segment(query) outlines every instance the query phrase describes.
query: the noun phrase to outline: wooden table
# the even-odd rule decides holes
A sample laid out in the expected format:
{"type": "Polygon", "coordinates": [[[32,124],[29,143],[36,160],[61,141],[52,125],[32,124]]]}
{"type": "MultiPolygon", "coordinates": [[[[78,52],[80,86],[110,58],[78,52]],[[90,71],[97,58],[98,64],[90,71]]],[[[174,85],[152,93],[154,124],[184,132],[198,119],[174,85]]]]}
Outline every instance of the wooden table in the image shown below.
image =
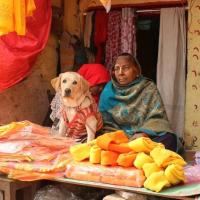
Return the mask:
{"type": "MultiPolygon", "coordinates": [[[[200,183],[187,185],[177,186],[166,189],[159,193],[153,192],[144,188],[138,188],[108,184],[96,182],[88,181],[82,181],[65,178],[58,178],[54,180],[51,181],[58,183],[58,182],[66,184],[76,185],[90,187],[91,187],[114,190],[120,190],[133,193],[137,193],[147,195],[157,196],[175,199],[178,199],[191,200],[196,198],[194,197],[200,194],[200,183]]],[[[2,190],[4,194],[4,200],[16,200],[16,191],[22,189],[23,191],[23,200],[32,200],[35,192],[37,188],[38,184],[39,181],[31,182],[27,182],[17,181],[10,179],[9,179],[4,176],[0,176],[0,190],[2,190]]]]}
{"type": "Polygon", "coordinates": [[[38,180],[37,182],[27,182],[17,181],[7,178],[3,175],[0,175],[0,190],[3,192],[4,196],[4,200],[16,200],[16,194],[17,190],[23,189],[23,200],[32,200],[37,187],[38,180]]]}

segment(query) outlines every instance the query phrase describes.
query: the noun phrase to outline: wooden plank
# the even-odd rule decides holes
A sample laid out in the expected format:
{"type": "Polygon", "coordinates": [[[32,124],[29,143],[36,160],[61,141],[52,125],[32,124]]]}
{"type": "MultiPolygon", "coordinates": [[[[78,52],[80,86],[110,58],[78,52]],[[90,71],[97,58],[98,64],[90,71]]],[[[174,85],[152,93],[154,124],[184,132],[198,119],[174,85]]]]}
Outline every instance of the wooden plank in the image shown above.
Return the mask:
{"type": "Polygon", "coordinates": [[[39,181],[31,182],[26,182],[18,181],[11,179],[7,178],[3,175],[0,175],[0,192],[1,190],[4,194],[4,200],[15,200],[16,198],[16,191],[20,189],[22,189],[24,192],[24,198],[22,199],[27,200],[27,199],[32,200],[34,196],[34,194],[35,192],[39,183],[39,181]]]}
{"type": "MultiPolygon", "coordinates": [[[[168,6],[179,5],[183,5],[187,3],[187,0],[111,0],[112,4],[112,8],[115,7],[129,6],[136,7],[148,7],[157,6],[155,7],[162,6],[168,6]]],[[[80,4],[80,10],[83,11],[92,10],[98,8],[104,8],[99,0],[81,0],[79,6],[80,4]]]]}

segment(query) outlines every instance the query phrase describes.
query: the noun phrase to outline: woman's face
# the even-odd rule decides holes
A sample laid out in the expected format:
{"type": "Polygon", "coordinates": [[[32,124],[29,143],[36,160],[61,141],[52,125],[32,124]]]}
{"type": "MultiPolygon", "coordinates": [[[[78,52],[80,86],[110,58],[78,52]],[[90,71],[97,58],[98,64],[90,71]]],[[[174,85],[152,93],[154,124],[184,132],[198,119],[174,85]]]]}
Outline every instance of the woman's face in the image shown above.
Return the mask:
{"type": "Polygon", "coordinates": [[[137,75],[139,74],[137,66],[133,63],[125,56],[121,56],[117,58],[115,65],[113,71],[114,69],[114,74],[116,79],[118,83],[122,85],[126,85],[130,83],[134,80],[135,80],[137,75]]]}
{"type": "Polygon", "coordinates": [[[103,84],[100,84],[93,86],[90,87],[90,91],[92,95],[100,95],[100,94],[102,91],[105,85],[105,83],[101,83],[103,84]]]}

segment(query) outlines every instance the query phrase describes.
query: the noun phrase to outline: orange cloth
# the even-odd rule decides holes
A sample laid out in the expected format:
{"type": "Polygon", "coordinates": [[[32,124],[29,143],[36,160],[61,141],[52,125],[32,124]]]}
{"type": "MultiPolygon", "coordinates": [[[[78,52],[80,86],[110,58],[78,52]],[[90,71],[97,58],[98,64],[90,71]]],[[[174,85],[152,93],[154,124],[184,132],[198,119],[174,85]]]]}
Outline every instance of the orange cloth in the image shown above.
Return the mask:
{"type": "Polygon", "coordinates": [[[102,149],[101,154],[101,165],[105,165],[105,166],[109,165],[111,166],[115,166],[117,165],[117,161],[119,154],[111,151],[103,151],[102,149]]]}
{"type": "Polygon", "coordinates": [[[6,34],[10,32],[15,32],[19,35],[25,35],[26,33],[26,18],[27,16],[31,16],[36,8],[34,1],[34,0],[20,0],[12,1],[14,0],[9,0],[3,1],[5,0],[0,0],[0,35],[2,35],[6,34]]]}
{"type": "Polygon", "coordinates": [[[153,161],[153,159],[151,158],[152,157],[142,152],[141,152],[139,153],[138,153],[135,160],[134,161],[134,166],[139,169],[143,169],[142,168],[145,163],[152,163],[153,161]]]}
{"type": "Polygon", "coordinates": [[[132,151],[132,152],[121,154],[119,156],[117,160],[118,165],[124,167],[132,167],[133,165],[133,163],[137,155],[137,153],[136,153],[132,151]]]}
{"type": "Polygon", "coordinates": [[[111,143],[111,142],[115,144],[127,143],[128,142],[128,138],[124,132],[125,131],[119,130],[118,131],[107,133],[103,134],[103,135],[98,137],[97,140],[97,144],[100,148],[105,150],[109,150],[109,146],[111,143]]]}
{"type": "Polygon", "coordinates": [[[82,144],[77,144],[73,146],[70,147],[70,152],[72,156],[72,158],[76,161],[82,161],[86,159],[89,159],[90,155],[90,153],[91,145],[90,145],[87,143],[82,143],[84,144],[80,143],[82,144]]]}
{"type": "Polygon", "coordinates": [[[4,34],[6,34],[11,31],[13,31],[14,27],[13,17],[12,12],[13,14],[13,6],[12,2],[14,1],[8,1],[10,0],[4,1],[6,0],[0,0],[0,36],[4,34]]]}
{"type": "Polygon", "coordinates": [[[128,143],[124,143],[118,144],[110,143],[108,147],[109,150],[112,151],[120,153],[127,153],[132,151],[133,150],[129,147],[128,143]]]}
{"type": "Polygon", "coordinates": [[[97,145],[93,145],[95,146],[92,146],[90,150],[90,154],[89,159],[90,163],[97,164],[99,164],[101,161],[101,147],[100,149],[97,145]]]}
{"type": "Polygon", "coordinates": [[[150,175],[146,180],[144,183],[144,187],[152,191],[159,192],[165,187],[169,187],[171,186],[169,182],[164,174],[164,171],[158,171],[160,172],[155,172],[150,175]]]}
{"type": "Polygon", "coordinates": [[[149,176],[155,172],[163,171],[163,169],[158,166],[155,162],[151,163],[146,163],[142,166],[144,167],[142,167],[146,177],[148,178],[149,176]]]}
{"type": "Polygon", "coordinates": [[[153,149],[150,153],[151,156],[155,162],[159,167],[164,167],[164,168],[170,165],[171,164],[177,164],[182,166],[186,165],[186,163],[182,157],[178,154],[174,152],[167,149],[162,148],[158,147],[157,147],[153,149]]]}
{"type": "Polygon", "coordinates": [[[155,147],[159,146],[158,147],[164,148],[164,145],[160,143],[157,143],[151,140],[150,138],[146,137],[142,137],[138,138],[130,142],[129,141],[129,146],[133,151],[138,152],[150,153],[150,151],[152,151],[155,147]]]}
{"type": "Polygon", "coordinates": [[[181,182],[181,181],[184,182],[185,180],[185,176],[183,166],[176,164],[172,164],[170,165],[166,168],[164,173],[167,179],[171,184],[175,185],[181,182]]]}
{"type": "Polygon", "coordinates": [[[31,172],[31,173],[28,171],[15,169],[11,169],[6,167],[1,167],[0,165],[0,171],[6,174],[10,174],[7,176],[12,179],[16,179],[22,181],[29,181],[42,180],[47,179],[45,180],[50,180],[64,176],[63,175],[63,173],[57,172],[39,173],[41,172],[31,172]]]}
{"type": "Polygon", "coordinates": [[[0,127],[0,138],[8,137],[9,135],[14,133],[26,127],[27,126],[28,126],[31,124],[27,121],[23,121],[19,122],[13,122],[9,124],[1,126],[0,127]]]}
{"type": "Polygon", "coordinates": [[[41,132],[42,127],[38,126],[35,128],[33,128],[34,132],[31,131],[31,123],[27,122],[15,122],[4,126],[0,126],[0,172],[6,173],[11,178],[30,181],[34,180],[45,179],[53,178],[62,176],[62,173],[57,173],[65,170],[66,166],[72,159],[70,154],[68,153],[70,146],[74,144],[74,142],[72,139],[68,138],[57,137],[48,135],[42,131],[41,132]],[[37,130],[40,132],[37,134],[37,130]]]}

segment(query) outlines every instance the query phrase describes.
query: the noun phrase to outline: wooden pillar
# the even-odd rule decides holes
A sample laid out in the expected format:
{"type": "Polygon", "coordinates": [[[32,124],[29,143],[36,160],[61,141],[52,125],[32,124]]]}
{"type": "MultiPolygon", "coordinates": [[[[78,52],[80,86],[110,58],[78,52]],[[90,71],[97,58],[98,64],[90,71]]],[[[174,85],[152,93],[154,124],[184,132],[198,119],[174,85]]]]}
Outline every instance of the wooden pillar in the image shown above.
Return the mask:
{"type": "Polygon", "coordinates": [[[189,0],[188,21],[188,69],[186,87],[186,93],[185,128],[185,135],[186,149],[193,150],[199,150],[200,148],[200,0],[192,1],[194,0],[189,0]]]}

